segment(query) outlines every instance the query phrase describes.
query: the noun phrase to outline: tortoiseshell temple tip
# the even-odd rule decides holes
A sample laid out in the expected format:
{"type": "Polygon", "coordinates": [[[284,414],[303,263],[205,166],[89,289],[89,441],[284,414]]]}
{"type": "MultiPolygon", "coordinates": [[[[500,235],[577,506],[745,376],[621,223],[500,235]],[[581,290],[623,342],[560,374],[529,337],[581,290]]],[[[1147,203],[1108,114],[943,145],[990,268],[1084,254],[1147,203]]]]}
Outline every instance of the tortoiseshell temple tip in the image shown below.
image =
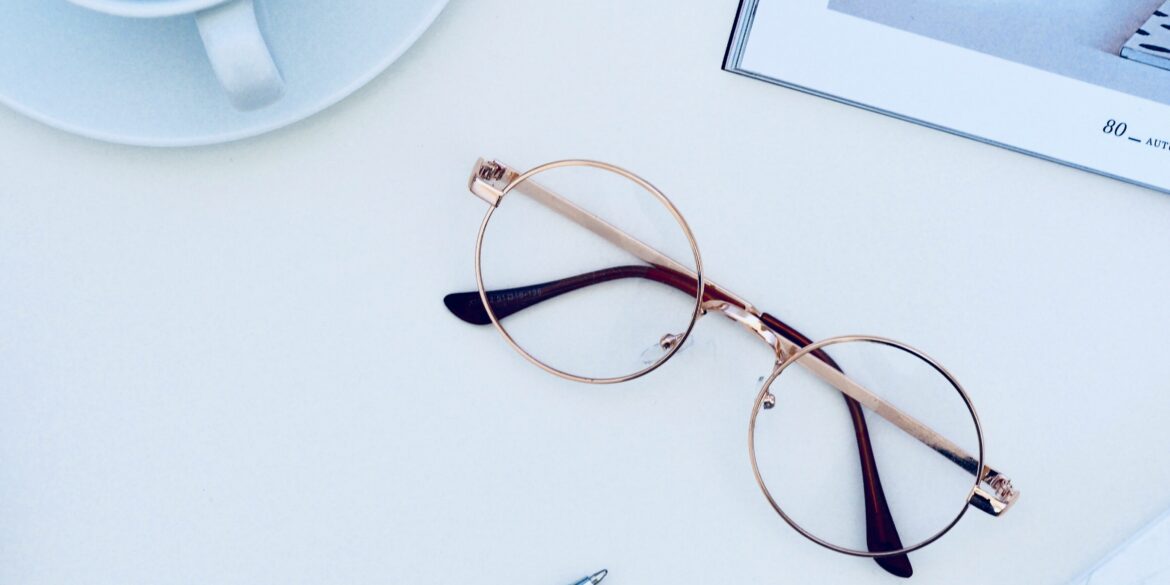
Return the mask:
{"type": "MultiPolygon", "coordinates": [[[[665,269],[648,266],[621,266],[585,273],[577,276],[526,286],[488,291],[487,295],[497,319],[503,319],[521,310],[564,294],[597,284],[625,278],[646,278],[668,283],[673,283],[665,269]]],[[[443,301],[450,311],[465,322],[478,325],[490,324],[491,320],[477,291],[448,294],[443,301]]],[[[674,282],[673,286],[684,286],[674,282]]]]}
{"type": "Polygon", "coordinates": [[[891,574],[903,578],[910,578],[914,573],[907,554],[888,557],[880,557],[875,559],[878,565],[891,574]]]}
{"type": "Polygon", "coordinates": [[[444,298],[444,303],[450,312],[460,319],[468,323],[478,325],[487,325],[492,323],[483,305],[479,292],[449,293],[444,298]]]}
{"type": "MultiPolygon", "coordinates": [[[[874,472],[873,476],[866,481],[867,535],[868,550],[875,552],[896,551],[904,548],[877,474],[876,463],[872,460],[873,455],[869,445],[867,426],[862,422],[860,428],[864,430],[864,435],[857,438],[866,445],[864,449],[874,472]]],[[[883,569],[893,575],[907,579],[913,575],[913,569],[907,554],[899,554],[885,557],[874,557],[875,562],[883,569]]]]}

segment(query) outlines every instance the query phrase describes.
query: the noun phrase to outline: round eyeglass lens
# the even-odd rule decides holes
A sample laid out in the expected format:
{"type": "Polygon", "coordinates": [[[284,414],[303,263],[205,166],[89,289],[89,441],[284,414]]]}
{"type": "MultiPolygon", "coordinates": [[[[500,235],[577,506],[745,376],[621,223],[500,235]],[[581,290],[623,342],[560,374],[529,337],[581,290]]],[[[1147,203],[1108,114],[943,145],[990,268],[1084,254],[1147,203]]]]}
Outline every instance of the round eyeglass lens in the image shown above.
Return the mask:
{"type": "Polygon", "coordinates": [[[836,338],[790,363],[760,393],[752,418],[751,445],[754,468],[771,504],[790,524],[815,541],[842,552],[872,556],[923,546],[950,529],[966,511],[983,453],[978,422],[964,392],[952,378],[923,355],[897,342],[868,338],[836,338]],[[882,502],[887,506],[897,538],[883,537],[882,502]],[[848,397],[840,389],[848,389],[857,400],[848,397]]]}
{"type": "Polygon", "coordinates": [[[601,163],[571,162],[544,165],[506,191],[499,206],[486,218],[479,249],[479,272],[482,289],[501,329],[524,355],[558,374],[587,381],[616,381],[649,372],[667,359],[690,331],[699,305],[696,283],[698,253],[684,220],[660,192],[630,174],[601,163]]]}

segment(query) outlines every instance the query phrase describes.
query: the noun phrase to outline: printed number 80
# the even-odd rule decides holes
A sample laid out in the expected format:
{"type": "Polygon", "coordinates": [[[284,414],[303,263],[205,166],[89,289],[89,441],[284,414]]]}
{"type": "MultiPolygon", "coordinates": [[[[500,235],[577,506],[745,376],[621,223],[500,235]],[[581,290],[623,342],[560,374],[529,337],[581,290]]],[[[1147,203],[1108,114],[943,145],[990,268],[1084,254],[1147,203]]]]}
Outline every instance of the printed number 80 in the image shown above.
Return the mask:
{"type": "Polygon", "coordinates": [[[1112,134],[1118,137],[1124,136],[1128,127],[1126,123],[1122,122],[1120,123],[1110,118],[1102,130],[1103,133],[1112,134]]]}

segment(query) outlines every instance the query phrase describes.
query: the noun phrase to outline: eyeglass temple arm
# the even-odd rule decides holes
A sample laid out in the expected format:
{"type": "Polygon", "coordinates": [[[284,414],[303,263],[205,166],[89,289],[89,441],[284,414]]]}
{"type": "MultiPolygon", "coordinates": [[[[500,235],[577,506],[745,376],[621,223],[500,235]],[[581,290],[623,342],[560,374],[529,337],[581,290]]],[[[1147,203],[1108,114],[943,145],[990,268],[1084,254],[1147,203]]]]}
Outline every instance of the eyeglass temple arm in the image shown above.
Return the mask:
{"type": "MultiPolygon", "coordinates": [[[[502,319],[546,300],[593,285],[626,278],[644,278],[676,288],[689,296],[695,294],[695,279],[664,268],[644,265],[630,265],[603,269],[535,285],[487,291],[487,297],[498,319],[502,319]]],[[[889,507],[886,501],[862,409],[859,403],[847,395],[841,394],[849,410],[856,436],[862,474],[867,523],[867,540],[871,551],[894,550],[903,548],[889,507]]],[[[451,312],[468,323],[486,325],[492,322],[477,291],[448,294],[443,301],[451,312]]],[[[777,334],[802,347],[812,342],[801,333],[771,315],[762,314],[763,324],[777,334]]],[[[896,575],[908,577],[913,571],[905,554],[874,559],[885,569],[896,575]]],[[[731,296],[716,286],[708,285],[704,292],[704,304],[714,301],[732,303],[731,296]]],[[[834,368],[838,367],[828,355],[819,350],[813,353],[834,368]]]]}
{"type": "MultiPolygon", "coordinates": [[[[655,266],[629,265],[604,269],[543,283],[506,289],[485,291],[497,319],[502,319],[542,302],[589,286],[626,278],[643,278],[670,286],[690,295],[695,295],[695,279],[671,270],[655,266]]],[[[842,394],[850,413],[857,439],[865,496],[868,543],[872,551],[893,550],[903,548],[882,488],[861,405],[847,395],[842,394]]],[[[491,321],[478,291],[447,294],[443,302],[453,314],[466,322],[478,325],[489,325],[491,321]]],[[[802,347],[812,342],[798,331],[772,316],[763,314],[763,324],[777,334],[802,347]]],[[[895,575],[908,576],[913,572],[905,555],[874,559],[881,565],[895,575]]],[[[713,302],[733,303],[732,296],[716,286],[708,285],[704,291],[704,305],[713,302]]],[[[829,356],[818,350],[814,354],[834,368],[838,367],[829,356]]]]}
{"type": "MultiPolygon", "coordinates": [[[[525,286],[487,291],[488,300],[497,318],[502,319],[542,302],[590,286],[627,278],[640,278],[661,283],[693,296],[695,292],[695,279],[671,270],[656,266],[640,265],[628,265],[602,269],[552,281],[525,286]]],[[[466,322],[479,325],[492,324],[478,291],[470,291],[450,294],[444,297],[444,303],[451,312],[466,322]]],[[[717,299],[730,302],[730,298],[714,287],[707,286],[704,292],[704,301],[717,299]]]]}

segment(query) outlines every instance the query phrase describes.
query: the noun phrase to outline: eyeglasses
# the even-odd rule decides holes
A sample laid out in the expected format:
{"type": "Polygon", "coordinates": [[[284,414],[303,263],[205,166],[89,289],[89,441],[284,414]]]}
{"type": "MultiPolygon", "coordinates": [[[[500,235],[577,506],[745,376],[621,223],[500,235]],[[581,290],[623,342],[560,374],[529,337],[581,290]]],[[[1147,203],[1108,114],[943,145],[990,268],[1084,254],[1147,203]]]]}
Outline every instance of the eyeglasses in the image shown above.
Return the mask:
{"type": "MultiPolygon", "coordinates": [[[[984,462],[984,433],[971,399],[951,373],[923,352],[895,340],[865,334],[835,337],[816,342],[722,286],[706,279],[698,245],[684,217],[664,194],[642,178],[611,164],[584,160],[557,161],[520,172],[499,162],[478,160],[469,179],[469,191],[490,204],[477,236],[475,260],[477,291],[448,294],[443,301],[451,312],[469,324],[494,325],[508,344],[530,362],[561,378],[593,384],[621,383],[651,373],[684,348],[699,317],[717,313],[741,325],[766,344],[774,361],[756,394],[748,425],[748,454],[755,480],[771,508],[799,533],[818,544],[844,554],[873,558],[888,572],[907,577],[913,573],[907,554],[934,542],[953,528],[971,506],[999,517],[1020,495],[1007,477],[984,462]]],[[[782,235],[776,236],[778,250],[790,249],[782,235]]]]}

